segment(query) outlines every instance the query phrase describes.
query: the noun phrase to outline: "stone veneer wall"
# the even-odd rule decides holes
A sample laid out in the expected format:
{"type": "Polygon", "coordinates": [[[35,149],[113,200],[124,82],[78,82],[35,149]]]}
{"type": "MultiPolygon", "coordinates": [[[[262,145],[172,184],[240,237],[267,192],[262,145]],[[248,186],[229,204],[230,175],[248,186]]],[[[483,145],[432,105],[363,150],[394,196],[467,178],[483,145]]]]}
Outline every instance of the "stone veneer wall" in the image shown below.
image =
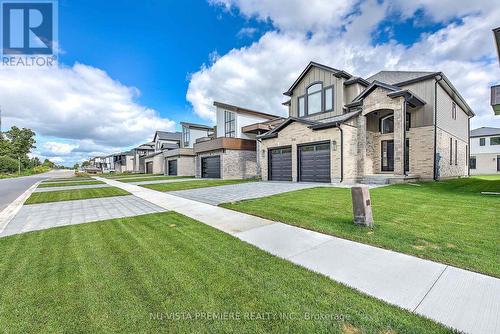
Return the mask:
{"type": "Polygon", "coordinates": [[[165,166],[164,173],[166,175],[168,175],[168,161],[178,160],[177,161],[177,176],[194,176],[195,174],[195,157],[193,156],[175,156],[171,157],[165,158],[164,168],[165,166]]]}
{"type": "Polygon", "coordinates": [[[434,126],[424,126],[426,127],[411,128],[407,133],[407,137],[409,140],[410,161],[409,174],[416,175],[425,180],[433,180],[433,171],[434,161],[433,157],[434,151],[434,126]]]}
{"type": "Polygon", "coordinates": [[[197,178],[201,178],[201,162],[202,158],[210,156],[220,156],[221,172],[221,179],[232,179],[257,178],[257,157],[255,151],[237,150],[217,150],[215,151],[198,153],[195,159],[195,175],[197,178]]]}
{"type": "Polygon", "coordinates": [[[437,127],[437,151],[438,179],[446,179],[450,178],[463,177],[468,175],[467,146],[468,143],[437,127]],[[458,145],[457,156],[457,165],[455,165],[455,140],[457,140],[458,145]],[[452,152],[453,156],[452,160],[452,164],[450,164],[450,138],[452,138],[452,152]]]}

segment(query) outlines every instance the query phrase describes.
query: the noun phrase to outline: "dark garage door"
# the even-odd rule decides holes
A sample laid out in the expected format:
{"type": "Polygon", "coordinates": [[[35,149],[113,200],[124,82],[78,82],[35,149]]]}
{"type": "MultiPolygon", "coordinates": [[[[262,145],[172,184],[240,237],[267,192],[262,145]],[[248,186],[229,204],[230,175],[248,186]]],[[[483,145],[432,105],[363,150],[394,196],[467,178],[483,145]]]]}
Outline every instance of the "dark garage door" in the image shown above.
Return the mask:
{"type": "Polygon", "coordinates": [[[213,157],[208,157],[202,158],[201,163],[202,178],[220,178],[220,156],[211,156],[213,157]]]}
{"type": "Polygon", "coordinates": [[[306,145],[298,147],[299,155],[299,181],[308,182],[330,182],[330,143],[320,143],[318,144],[306,145]]]}
{"type": "Polygon", "coordinates": [[[292,169],[291,146],[286,148],[282,148],[272,149],[269,152],[269,180],[278,181],[292,181],[292,169]]]}
{"type": "Polygon", "coordinates": [[[146,173],[148,174],[152,174],[153,172],[153,162],[147,162],[146,165],[146,173]]]}
{"type": "Polygon", "coordinates": [[[168,175],[171,176],[176,176],[177,174],[177,160],[169,160],[168,163],[168,175]]]}

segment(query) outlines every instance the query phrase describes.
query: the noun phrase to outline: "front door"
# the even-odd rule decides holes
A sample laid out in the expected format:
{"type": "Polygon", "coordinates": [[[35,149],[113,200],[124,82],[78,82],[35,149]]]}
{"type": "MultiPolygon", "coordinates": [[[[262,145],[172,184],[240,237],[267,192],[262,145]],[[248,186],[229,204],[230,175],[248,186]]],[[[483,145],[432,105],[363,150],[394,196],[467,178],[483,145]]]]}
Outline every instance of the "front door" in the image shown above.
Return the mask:
{"type": "Polygon", "coordinates": [[[392,140],[383,140],[381,143],[381,170],[384,171],[394,171],[394,141],[392,140]]]}

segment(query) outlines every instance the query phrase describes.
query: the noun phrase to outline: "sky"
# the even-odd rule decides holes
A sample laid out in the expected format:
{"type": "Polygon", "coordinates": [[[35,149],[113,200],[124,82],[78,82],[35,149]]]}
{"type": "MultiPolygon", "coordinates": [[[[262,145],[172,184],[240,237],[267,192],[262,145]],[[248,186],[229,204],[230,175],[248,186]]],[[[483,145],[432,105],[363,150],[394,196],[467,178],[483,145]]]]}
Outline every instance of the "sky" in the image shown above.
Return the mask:
{"type": "Polygon", "coordinates": [[[162,0],[129,1],[59,0],[59,66],[48,69],[25,69],[0,67],[0,104],[3,114],[3,130],[13,125],[32,128],[37,134],[37,147],[34,154],[68,166],[92,156],[124,151],[152,139],[155,130],[179,131],[181,121],[211,124],[215,121],[214,100],[221,101],[286,117],[286,110],[280,103],[287,99],[282,94],[310,61],[316,61],[365,78],[381,70],[443,71],[462,94],[476,114],[471,123],[473,128],[481,126],[500,126],[500,117],[495,117],[489,105],[489,87],[500,82],[500,69],[491,30],[499,25],[500,9],[495,1],[436,0],[345,0],[341,1],[325,0],[207,0],[170,1],[162,0]]]}

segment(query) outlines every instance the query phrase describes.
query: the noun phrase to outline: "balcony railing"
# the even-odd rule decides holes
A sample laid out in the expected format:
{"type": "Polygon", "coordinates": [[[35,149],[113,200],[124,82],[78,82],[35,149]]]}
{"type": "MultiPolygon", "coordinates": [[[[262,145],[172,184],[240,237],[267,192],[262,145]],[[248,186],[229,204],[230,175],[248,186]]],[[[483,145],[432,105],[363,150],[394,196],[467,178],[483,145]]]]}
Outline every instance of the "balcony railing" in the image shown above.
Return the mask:
{"type": "Polygon", "coordinates": [[[491,87],[491,105],[496,115],[500,115],[500,85],[495,86],[491,87]]]}
{"type": "Polygon", "coordinates": [[[251,140],[236,138],[231,138],[221,137],[214,139],[210,140],[201,142],[194,143],[194,152],[196,153],[217,150],[224,149],[237,150],[241,150],[256,151],[256,140],[251,140]]]}

